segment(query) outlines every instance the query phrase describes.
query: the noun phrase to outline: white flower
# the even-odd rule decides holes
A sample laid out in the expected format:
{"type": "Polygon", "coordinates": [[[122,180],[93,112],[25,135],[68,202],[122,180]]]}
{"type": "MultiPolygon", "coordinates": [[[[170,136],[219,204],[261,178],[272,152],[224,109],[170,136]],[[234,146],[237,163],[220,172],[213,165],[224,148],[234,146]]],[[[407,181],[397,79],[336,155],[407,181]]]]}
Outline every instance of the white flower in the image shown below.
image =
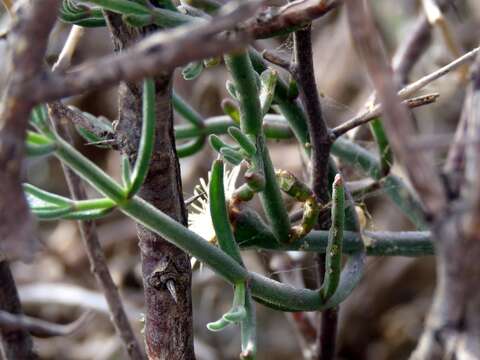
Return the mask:
{"type": "MultiPolygon", "coordinates": [[[[190,205],[191,209],[188,215],[188,228],[209,242],[213,244],[217,243],[216,235],[211,218],[209,199],[208,195],[209,191],[209,187],[204,178],[199,179],[200,184],[195,187],[194,191],[194,195],[199,197],[190,205]]],[[[235,184],[241,170],[241,166],[235,166],[230,171],[226,170],[224,174],[224,186],[225,196],[227,203],[232,197],[235,190],[235,184]]],[[[197,261],[196,259],[192,257],[191,262],[193,268],[197,261]]],[[[209,171],[208,176],[209,182],[211,175],[209,171]]]]}

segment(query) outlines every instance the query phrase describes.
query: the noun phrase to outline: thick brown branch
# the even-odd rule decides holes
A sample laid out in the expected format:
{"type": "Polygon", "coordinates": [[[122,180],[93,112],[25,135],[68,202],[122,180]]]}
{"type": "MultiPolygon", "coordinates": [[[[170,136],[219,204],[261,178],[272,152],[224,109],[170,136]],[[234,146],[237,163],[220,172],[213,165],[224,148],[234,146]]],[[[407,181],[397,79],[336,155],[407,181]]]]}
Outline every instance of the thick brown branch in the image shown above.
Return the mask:
{"type": "MultiPolygon", "coordinates": [[[[193,340],[190,260],[188,255],[158,235],[139,224],[137,228],[142,261],[142,270],[145,300],[145,340],[149,359],[167,359],[190,360],[195,358],[193,340]]],[[[156,68],[156,114],[157,118],[154,151],[148,174],[139,194],[143,198],[172,218],[185,225],[187,216],[183,198],[180,170],[175,148],[175,141],[173,131],[172,93],[171,82],[172,78],[171,67],[156,68]]],[[[116,130],[117,141],[121,150],[133,164],[137,155],[142,123],[142,83],[127,81],[120,84],[119,91],[119,121],[116,130]]],[[[144,29],[140,32],[127,26],[118,15],[108,14],[109,26],[113,36],[115,50],[120,53],[143,37],[144,33],[153,29],[144,29]]]]}
{"type": "Polygon", "coordinates": [[[247,21],[242,28],[254,38],[258,39],[270,37],[291,32],[294,29],[299,29],[310,24],[314,20],[320,18],[339,6],[342,1],[340,0],[327,1],[315,0],[296,0],[279,9],[274,15],[261,15],[253,20],[247,21]]]}
{"type": "MultiPolygon", "coordinates": [[[[402,85],[408,82],[408,78],[413,68],[420,58],[428,48],[431,42],[432,34],[432,27],[424,13],[421,13],[416,21],[413,29],[397,51],[393,60],[393,67],[399,85],[402,85]]],[[[451,5],[449,0],[436,0],[437,3],[441,10],[446,10],[451,5]]]]}
{"type": "Polygon", "coordinates": [[[177,67],[193,61],[216,56],[245,48],[252,39],[246,32],[237,32],[233,34],[219,34],[227,30],[231,30],[241,22],[255,13],[262,3],[258,1],[245,3],[226,15],[220,15],[207,22],[198,23],[151,34],[120,54],[106,56],[92,63],[83,64],[64,75],[48,74],[43,74],[29,84],[31,91],[37,102],[52,101],[60,98],[77,94],[90,90],[113,85],[121,81],[137,81],[145,77],[158,75],[161,71],[172,71],[177,67]]]}

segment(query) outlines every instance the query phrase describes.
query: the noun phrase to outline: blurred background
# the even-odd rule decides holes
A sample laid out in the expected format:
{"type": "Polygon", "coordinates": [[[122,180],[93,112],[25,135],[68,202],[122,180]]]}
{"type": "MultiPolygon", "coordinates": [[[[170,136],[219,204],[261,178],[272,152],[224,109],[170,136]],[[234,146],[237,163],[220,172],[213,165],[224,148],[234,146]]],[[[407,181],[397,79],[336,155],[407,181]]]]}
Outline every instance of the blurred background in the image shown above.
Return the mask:
{"type": "MultiPolygon", "coordinates": [[[[118,359],[124,357],[123,350],[110,322],[105,302],[91,273],[75,221],[39,222],[39,237],[44,247],[31,264],[16,263],[12,265],[26,314],[64,324],[74,320],[87,308],[95,309],[96,316],[83,329],[71,336],[34,341],[40,355],[44,359],[118,359]]],[[[406,359],[413,348],[421,331],[435,284],[434,257],[411,258],[393,257],[368,258],[366,272],[360,285],[341,306],[338,342],[338,359],[406,359]]],[[[316,77],[327,122],[331,126],[342,123],[362,109],[372,90],[351,41],[344,10],[340,8],[314,23],[314,54],[316,77]]],[[[230,328],[218,333],[209,332],[205,324],[218,318],[230,307],[232,294],[228,285],[204,266],[194,272],[193,287],[195,343],[198,360],[238,359],[240,337],[238,328],[230,328]]],[[[143,299],[139,254],[134,223],[116,212],[98,222],[99,236],[107,256],[112,274],[121,291],[130,318],[140,336],[143,299]]],[[[427,151],[432,161],[441,165],[460,114],[466,83],[458,70],[426,87],[424,93],[438,92],[440,96],[436,103],[414,110],[419,144],[429,144],[435,139],[436,147],[420,146],[418,151],[427,151]]],[[[308,351],[304,353],[292,323],[293,317],[258,305],[259,359],[301,359],[308,356],[308,351]]],[[[222,64],[203,72],[198,79],[186,82],[177,73],[174,88],[205,118],[221,114],[220,101],[228,97],[224,84],[228,77],[222,64]]],[[[392,56],[399,45],[411,31],[417,17],[423,9],[419,1],[371,0],[377,24],[392,56]]],[[[296,253],[280,254],[245,252],[245,260],[250,269],[281,280],[295,283],[300,276],[306,284],[314,284],[314,270],[311,257],[296,253]]],[[[462,53],[476,47],[480,38],[480,3],[476,0],[455,1],[445,15],[462,53]]],[[[368,230],[409,230],[413,227],[380,190],[356,201],[366,214],[368,230]]],[[[40,158],[28,161],[26,176],[29,182],[47,190],[66,195],[67,191],[61,168],[55,159],[40,158]]],[[[85,111],[115,120],[117,112],[116,88],[95,92],[72,98],[68,102],[85,111]]],[[[215,155],[207,146],[193,157],[181,160],[184,197],[190,198],[200,177],[205,178],[215,155]]],[[[410,80],[415,80],[454,59],[438,29],[433,29],[432,44],[411,73],[410,80]]],[[[113,52],[110,39],[106,29],[88,29],[74,58],[74,65],[113,52]]],[[[305,180],[305,166],[296,142],[269,143],[275,167],[289,170],[305,180]]],[[[83,139],[77,138],[77,146],[89,157],[119,179],[120,162],[119,153],[87,145],[83,139]]],[[[255,45],[258,49],[269,48],[290,57],[292,46],[291,37],[258,41],[255,45]]],[[[51,37],[50,62],[56,58],[68,34],[69,26],[59,23],[51,37]]],[[[368,129],[361,129],[354,135],[357,142],[368,148],[374,148],[368,129]]],[[[360,178],[356,172],[339,164],[350,181],[360,178]]],[[[9,22],[8,14],[2,14],[2,29],[7,30],[9,22]]],[[[315,323],[315,314],[306,314],[308,323],[315,323]]],[[[5,46],[0,39],[0,52],[4,54],[5,46]]],[[[402,176],[402,169],[395,167],[394,172],[402,176]]],[[[0,82],[4,84],[6,74],[1,73],[0,82]]],[[[6,60],[0,55],[0,64],[6,60]]]]}

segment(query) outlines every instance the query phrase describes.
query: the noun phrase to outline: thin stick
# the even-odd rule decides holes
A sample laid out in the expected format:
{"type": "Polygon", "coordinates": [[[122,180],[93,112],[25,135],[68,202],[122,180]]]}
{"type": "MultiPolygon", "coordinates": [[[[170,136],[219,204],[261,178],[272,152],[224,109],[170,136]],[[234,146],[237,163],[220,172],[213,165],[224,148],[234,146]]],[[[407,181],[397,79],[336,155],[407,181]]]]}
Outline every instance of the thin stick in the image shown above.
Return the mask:
{"type": "Polygon", "coordinates": [[[399,96],[403,99],[412,95],[419,90],[423,88],[432,82],[447,74],[461,66],[469,61],[474,60],[476,56],[480,49],[480,47],[476,47],[462,56],[453,61],[439,69],[431,73],[408,85],[398,92],[398,96],[399,96]]]}
{"type": "Polygon", "coordinates": [[[426,50],[431,42],[431,26],[423,12],[418,18],[413,28],[409,33],[408,37],[402,42],[401,46],[397,49],[392,61],[392,65],[394,69],[398,83],[402,86],[408,82],[409,75],[414,66],[426,50]]]}
{"type": "Polygon", "coordinates": [[[87,311],[74,321],[68,324],[62,325],[31,317],[23,315],[17,315],[4,311],[0,311],[0,327],[3,331],[7,330],[12,331],[24,330],[36,337],[46,338],[71,335],[85,326],[93,317],[93,312],[87,311]]]}
{"type": "Polygon", "coordinates": [[[61,71],[66,69],[70,67],[72,58],[75,51],[84,33],[84,28],[76,25],[73,25],[63,48],[55,64],[53,65],[52,70],[53,72],[57,71],[61,71]]]}
{"type": "MultiPolygon", "coordinates": [[[[382,108],[380,104],[375,104],[375,105],[361,113],[355,116],[355,117],[332,129],[332,135],[337,138],[343,135],[351,130],[368,122],[378,117],[382,114],[382,108]]],[[[417,97],[411,98],[403,101],[404,104],[410,108],[414,108],[433,103],[441,96],[437,93],[422,95],[417,97]]]]}
{"type": "MultiPolygon", "coordinates": [[[[439,97],[430,97],[435,95],[433,94],[425,95],[410,99],[406,99],[429,84],[454,70],[469,61],[473,60],[480,49],[480,47],[477,47],[464,55],[441,68],[421,78],[416,81],[405,86],[398,92],[398,96],[405,100],[404,103],[411,108],[434,102],[439,97]]],[[[354,128],[367,122],[379,115],[381,111],[379,104],[375,104],[354,117],[354,118],[339,126],[333,129],[333,133],[336,139],[337,138],[354,128]],[[371,114],[376,114],[371,118],[370,119],[371,114]]]]}

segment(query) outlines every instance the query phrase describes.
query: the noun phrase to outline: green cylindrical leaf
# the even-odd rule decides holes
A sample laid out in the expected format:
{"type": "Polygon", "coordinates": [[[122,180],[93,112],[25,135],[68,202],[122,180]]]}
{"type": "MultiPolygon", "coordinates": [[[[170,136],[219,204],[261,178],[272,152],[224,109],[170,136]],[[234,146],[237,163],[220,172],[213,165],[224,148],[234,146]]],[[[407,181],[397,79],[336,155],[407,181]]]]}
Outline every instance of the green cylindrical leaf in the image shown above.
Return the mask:
{"type": "Polygon", "coordinates": [[[68,207],[74,204],[72,200],[62,196],[55,194],[49,192],[41,189],[31,184],[25,183],[24,182],[23,187],[25,192],[29,195],[35,200],[37,205],[31,203],[31,206],[35,207],[40,206],[49,206],[53,205],[56,207],[68,207]]]}
{"type": "Polygon", "coordinates": [[[97,199],[91,199],[75,201],[73,205],[73,209],[76,211],[99,210],[98,209],[112,208],[116,205],[114,201],[109,198],[99,198],[97,199]]]}
{"type": "Polygon", "coordinates": [[[256,323],[256,318],[255,303],[254,305],[249,289],[246,293],[245,303],[246,317],[242,320],[241,325],[241,345],[242,351],[239,357],[243,360],[253,360],[256,358],[257,348],[256,323]]]}
{"type": "Polygon", "coordinates": [[[261,85],[260,94],[260,101],[262,113],[264,116],[268,112],[272,103],[274,97],[275,89],[278,77],[278,73],[274,70],[270,69],[266,69],[260,76],[261,85]]]}
{"type": "Polygon", "coordinates": [[[77,151],[69,144],[57,136],[56,141],[57,148],[55,155],[64,162],[68,164],[72,169],[83,176],[92,185],[99,191],[116,202],[121,202],[125,200],[125,190],[111,178],[101,169],[95,164],[90,161],[77,151]]]}
{"type": "Polygon", "coordinates": [[[234,323],[242,321],[247,315],[245,307],[246,290],[244,281],[235,285],[234,292],[234,297],[233,301],[232,308],[229,312],[223,315],[223,319],[234,323]]]}
{"type": "Polygon", "coordinates": [[[238,246],[234,238],[229,219],[224,190],[224,182],[223,178],[224,174],[224,166],[222,161],[217,160],[212,164],[211,176],[209,186],[210,211],[212,219],[212,223],[216,234],[219,246],[223,251],[234,259],[240,264],[243,264],[238,246]]]}
{"type": "Polygon", "coordinates": [[[242,321],[246,316],[246,311],[244,307],[245,306],[240,306],[234,309],[233,309],[227,313],[222,316],[223,319],[232,323],[236,323],[242,321]]]}
{"type": "Polygon", "coordinates": [[[104,209],[85,210],[83,211],[76,211],[66,214],[62,217],[62,219],[71,220],[81,220],[79,221],[95,220],[103,218],[111,212],[112,212],[113,208],[106,208],[104,209]]]}
{"type": "Polygon", "coordinates": [[[231,127],[227,130],[230,135],[240,146],[250,157],[255,155],[256,151],[256,147],[254,143],[244,134],[241,131],[241,130],[235,127],[231,127]]]}
{"type": "Polygon", "coordinates": [[[55,146],[53,145],[36,145],[28,143],[25,144],[26,148],[26,155],[29,157],[35,157],[44,156],[52,154],[55,150],[55,146]]]}
{"type": "Polygon", "coordinates": [[[229,71],[233,78],[236,90],[236,94],[242,108],[241,115],[241,128],[244,133],[250,135],[257,135],[261,133],[262,115],[258,95],[257,80],[257,76],[252,67],[249,57],[245,54],[238,54],[225,56],[225,62],[229,71]]]}
{"type": "Polygon", "coordinates": [[[226,89],[230,96],[235,99],[238,100],[239,98],[238,92],[235,85],[232,81],[228,80],[226,82],[226,89]]]}
{"type": "Polygon", "coordinates": [[[240,164],[244,159],[242,155],[237,151],[232,149],[229,147],[224,147],[220,149],[220,153],[224,158],[226,160],[230,163],[236,166],[240,164]]]}
{"type": "Polygon", "coordinates": [[[294,76],[289,75],[288,81],[288,85],[287,94],[288,99],[293,100],[297,99],[299,95],[299,91],[297,82],[296,81],[293,77],[294,76]]]}
{"type": "Polygon", "coordinates": [[[201,9],[207,13],[211,13],[217,11],[222,5],[222,3],[215,0],[184,0],[185,3],[195,8],[201,9]]]}
{"type": "Polygon", "coordinates": [[[132,185],[132,178],[131,167],[130,162],[128,156],[124,155],[122,157],[121,169],[122,167],[122,181],[125,188],[126,189],[130,189],[132,185]]]}
{"type": "Polygon", "coordinates": [[[332,201],[332,223],[329,236],[329,240],[326,253],[325,277],[321,292],[322,296],[325,301],[332,297],[337,289],[340,279],[341,269],[342,249],[344,225],[344,215],[345,211],[344,204],[345,199],[343,181],[340,175],[337,175],[333,184],[332,201]]]}
{"type": "Polygon", "coordinates": [[[185,80],[193,80],[199,76],[202,73],[203,69],[203,63],[200,61],[195,61],[197,62],[192,62],[190,63],[182,69],[182,75],[185,80]]]}
{"type": "Polygon", "coordinates": [[[63,218],[66,215],[72,212],[72,211],[71,207],[59,207],[53,208],[33,208],[32,211],[35,215],[37,217],[41,220],[55,220],[63,218]]]}
{"type": "Polygon", "coordinates": [[[370,129],[377,145],[379,155],[380,159],[380,170],[383,177],[388,175],[393,164],[393,153],[391,148],[389,142],[388,138],[383,126],[382,122],[378,118],[369,122],[370,129]]]}
{"type": "Polygon", "coordinates": [[[231,148],[233,151],[233,147],[232,147],[224,142],[221,138],[214,134],[209,136],[209,143],[212,148],[216,151],[220,153],[221,149],[224,148],[231,148]]]}
{"type": "Polygon", "coordinates": [[[190,156],[195,154],[200,151],[203,147],[206,139],[205,136],[200,136],[196,139],[194,139],[184,144],[178,145],[176,149],[178,157],[181,158],[190,156]]]}
{"type": "Polygon", "coordinates": [[[129,25],[133,27],[144,27],[153,24],[154,21],[152,16],[148,14],[144,14],[140,15],[136,14],[127,14],[122,16],[123,21],[129,25]]]}
{"type": "Polygon", "coordinates": [[[104,18],[99,18],[94,17],[90,18],[86,18],[81,20],[79,20],[72,22],[74,24],[78,26],[89,28],[101,27],[105,27],[106,26],[106,22],[104,18]]]}
{"type": "Polygon", "coordinates": [[[172,100],[175,111],[186,120],[196,127],[204,127],[204,122],[203,117],[188,104],[184,99],[174,92],[173,94],[172,100]]]}
{"type": "Polygon", "coordinates": [[[233,324],[231,322],[226,320],[223,317],[215,322],[208,323],[207,326],[208,329],[213,332],[217,332],[222,330],[229,325],[233,324]]]}
{"type": "Polygon", "coordinates": [[[127,0],[88,0],[88,2],[99,6],[106,10],[107,10],[121,14],[146,15],[149,14],[149,9],[141,4],[127,0]]]}
{"type": "Polygon", "coordinates": [[[190,23],[199,22],[204,22],[207,20],[197,17],[196,17],[181,13],[177,11],[172,11],[167,9],[157,8],[151,8],[150,12],[156,25],[162,28],[172,28],[186,24],[190,23]]]}
{"type": "Polygon", "coordinates": [[[47,133],[51,130],[50,129],[48,118],[48,112],[45,105],[41,104],[43,105],[38,105],[32,109],[30,120],[30,123],[39,131],[43,133],[47,133]]]}
{"type": "Polygon", "coordinates": [[[240,123],[240,111],[237,105],[233,100],[229,99],[223,99],[221,103],[221,106],[225,114],[229,116],[235,123],[239,125],[240,123]]]}
{"type": "Polygon", "coordinates": [[[133,196],[141,187],[146,177],[148,172],[153,151],[155,136],[156,115],[155,110],[155,84],[152,79],[144,80],[143,93],[143,114],[142,131],[136,162],[132,174],[132,184],[127,192],[129,196],[133,196]]]}

